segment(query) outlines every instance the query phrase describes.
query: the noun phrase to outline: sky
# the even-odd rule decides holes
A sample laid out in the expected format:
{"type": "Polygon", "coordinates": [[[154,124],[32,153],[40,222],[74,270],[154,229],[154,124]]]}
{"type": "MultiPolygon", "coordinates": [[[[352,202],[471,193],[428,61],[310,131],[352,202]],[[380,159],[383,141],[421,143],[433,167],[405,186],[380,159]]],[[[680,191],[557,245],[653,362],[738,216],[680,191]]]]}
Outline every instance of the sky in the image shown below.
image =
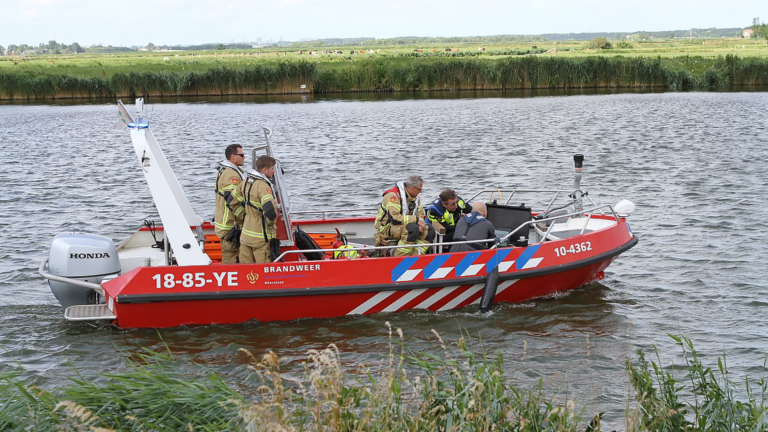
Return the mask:
{"type": "Polygon", "coordinates": [[[693,28],[742,28],[752,24],[753,18],[760,17],[761,22],[768,22],[768,0],[435,0],[392,0],[384,2],[357,0],[140,0],[117,2],[102,0],[0,0],[0,45],[35,45],[53,40],[67,44],[76,42],[83,46],[98,44],[118,46],[177,45],[312,39],[361,37],[384,38],[407,36],[439,37],[444,36],[533,35],[548,33],[621,32],[681,30],[693,28]]]}

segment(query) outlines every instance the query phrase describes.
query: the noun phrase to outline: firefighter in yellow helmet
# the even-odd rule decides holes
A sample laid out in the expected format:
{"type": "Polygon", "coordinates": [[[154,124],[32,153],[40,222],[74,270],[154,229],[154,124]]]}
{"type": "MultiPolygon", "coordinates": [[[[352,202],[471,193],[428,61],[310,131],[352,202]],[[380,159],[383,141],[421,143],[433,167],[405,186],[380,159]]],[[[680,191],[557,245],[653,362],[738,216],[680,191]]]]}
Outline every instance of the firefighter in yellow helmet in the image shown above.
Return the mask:
{"type": "Polygon", "coordinates": [[[219,163],[217,170],[215,212],[214,220],[215,234],[221,239],[222,257],[222,263],[228,264],[236,263],[239,253],[239,240],[240,230],[243,225],[244,209],[240,201],[236,200],[234,194],[243,180],[244,174],[242,167],[245,160],[245,155],[241,146],[237,144],[230,144],[225,150],[225,160],[219,163]]]}
{"type": "MultiPolygon", "coordinates": [[[[435,236],[435,230],[424,222],[425,216],[424,209],[418,196],[423,186],[423,179],[419,176],[414,175],[403,181],[397,182],[396,186],[384,192],[381,204],[375,222],[375,246],[387,245],[387,240],[394,239],[398,241],[398,246],[405,246],[432,242],[435,236]]],[[[427,252],[428,247],[398,247],[395,251],[395,256],[414,255],[427,252]]]]}
{"type": "MultiPolygon", "coordinates": [[[[359,257],[358,251],[354,250],[338,250],[333,252],[333,259],[355,259],[359,257]]],[[[350,245],[341,245],[338,249],[351,249],[354,247],[350,245]]]]}
{"type": "Polygon", "coordinates": [[[277,204],[272,191],[273,186],[270,180],[274,174],[277,160],[264,154],[256,160],[256,170],[249,170],[245,179],[237,189],[237,199],[245,204],[245,216],[243,228],[240,238],[240,263],[266,263],[271,261],[269,257],[269,240],[276,238],[276,231],[275,222],[277,218],[277,204]]]}

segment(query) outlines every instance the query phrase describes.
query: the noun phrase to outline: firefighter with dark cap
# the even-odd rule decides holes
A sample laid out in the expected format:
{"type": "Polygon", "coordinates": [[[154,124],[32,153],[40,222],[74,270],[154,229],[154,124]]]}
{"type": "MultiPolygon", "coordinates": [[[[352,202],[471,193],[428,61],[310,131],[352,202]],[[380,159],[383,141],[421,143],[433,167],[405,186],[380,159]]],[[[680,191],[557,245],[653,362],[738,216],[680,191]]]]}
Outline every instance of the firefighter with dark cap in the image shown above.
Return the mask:
{"type": "Polygon", "coordinates": [[[249,170],[244,181],[240,185],[237,190],[237,199],[244,203],[245,213],[244,223],[240,239],[240,263],[264,263],[271,262],[270,255],[270,241],[276,237],[277,204],[273,194],[273,186],[270,180],[274,174],[277,160],[264,154],[256,160],[256,170],[249,170]]]}
{"type": "Polygon", "coordinates": [[[431,243],[435,236],[435,230],[424,222],[425,216],[424,209],[418,196],[423,186],[423,179],[419,176],[414,175],[403,181],[399,182],[392,188],[384,192],[381,204],[375,222],[375,246],[385,246],[390,239],[398,240],[397,246],[404,246],[395,249],[395,256],[417,255],[427,253],[429,247],[406,247],[410,245],[431,243]]]}
{"type": "Polygon", "coordinates": [[[237,144],[230,144],[225,150],[225,160],[219,163],[217,170],[215,212],[214,220],[215,234],[220,238],[222,253],[222,263],[227,264],[236,263],[239,253],[239,240],[240,230],[243,225],[244,209],[239,200],[235,199],[237,187],[242,183],[244,174],[242,167],[245,160],[245,155],[241,146],[237,144]]]}
{"type": "Polygon", "coordinates": [[[445,228],[445,233],[444,242],[453,242],[456,225],[463,214],[471,213],[472,209],[468,204],[451,189],[444,189],[426,210],[427,218],[430,222],[437,222],[445,228]]]}

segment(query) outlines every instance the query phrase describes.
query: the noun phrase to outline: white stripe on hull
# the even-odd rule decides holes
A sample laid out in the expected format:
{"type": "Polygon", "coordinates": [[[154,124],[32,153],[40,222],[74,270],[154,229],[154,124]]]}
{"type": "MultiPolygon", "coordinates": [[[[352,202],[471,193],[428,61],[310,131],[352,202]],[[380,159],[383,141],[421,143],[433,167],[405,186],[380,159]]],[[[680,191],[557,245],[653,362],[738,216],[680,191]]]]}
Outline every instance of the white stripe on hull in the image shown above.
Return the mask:
{"type": "Polygon", "coordinates": [[[477,274],[482,268],[486,266],[486,264],[473,264],[468,267],[460,276],[473,276],[477,274]]]}
{"type": "Polygon", "coordinates": [[[435,271],[428,279],[439,279],[443,278],[449,274],[454,268],[455,267],[443,267],[445,268],[440,268],[435,271]]]}
{"type": "Polygon", "coordinates": [[[442,311],[454,309],[460,304],[473,295],[484,288],[484,284],[477,284],[471,286],[462,293],[455,298],[444,305],[437,311],[442,311]]]}
{"type": "Polygon", "coordinates": [[[407,281],[411,281],[420,273],[421,273],[422,269],[417,269],[413,270],[408,270],[403,273],[397,280],[397,282],[407,281]]]}
{"type": "MultiPolygon", "coordinates": [[[[438,311],[450,310],[456,308],[462,303],[483,289],[485,284],[475,284],[464,290],[463,292],[440,308],[438,311]]],[[[378,293],[368,300],[347,314],[348,315],[364,314],[396,292],[397,291],[383,291],[378,293]]],[[[429,289],[427,288],[412,289],[406,294],[382,310],[384,312],[394,312],[398,311],[408,303],[429,289]]],[[[414,309],[427,309],[460,287],[461,286],[448,286],[441,289],[414,307],[414,309]]],[[[501,282],[497,287],[495,295],[498,295],[520,279],[501,282]]],[[[478,298],[470,304],[474,305],[479,304],[482,298],[478,298]]]]}
{"type": "MultiPolygon", "coordinates": [[[[511,286],[520,279],[516,279],[518,280],[513,280],[505,281],[501,283],[497,286],[496,295],[500,294],[502,292],[511,286]]],[[[481,297],[472,302],[471,305],[476,305],[480,303],[482,299],[482,295],[481,297]]]]}
{"type": "Polygon", "coordinates": [[[427,309],[435,303],[459,287],[457,286],[450,286],[441,289],[437,292],[421,303],[413,309],[427,309]]]}
{"type": "Polygon", "coordinates": [[[366,312],[391,295],[396,291],[383,291],[378,293],[370,299],[365,302],[347,314],[348,315],[364,314],[366,312]]]}
{"type": "Polygon", "coordinates": [[[424,288],[422,289],[415,289],[410,291],[405,295],[390,305],[383,309],[383,312],[393,312],[397,311],[406,304],[428,289],[424,288]]]}
{"type": "Polygon", "coordinates": [[[526,269],[535,267],[539,265],[539,263],[544,259],[542,258],[531,258],[523,267],[523,269],[526,269]]]}

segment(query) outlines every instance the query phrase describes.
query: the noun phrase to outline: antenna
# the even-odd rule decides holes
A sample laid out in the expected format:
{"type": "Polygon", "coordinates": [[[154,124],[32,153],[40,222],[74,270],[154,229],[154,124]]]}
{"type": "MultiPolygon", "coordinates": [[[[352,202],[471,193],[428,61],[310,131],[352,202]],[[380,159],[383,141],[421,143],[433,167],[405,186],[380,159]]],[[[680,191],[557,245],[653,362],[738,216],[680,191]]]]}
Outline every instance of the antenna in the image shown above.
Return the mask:
{"type": "Polygon", "coordinates": [[[573,199],[574,211],[579,212],[583,210],[582,198],[585,194],[580,189],[580,183],[582,176],[582,169],[584,157],[582,154],[574,154],[574,161],[575,171],[573,188],[573,192],[571,195],[572,199],[573,199]]]}

